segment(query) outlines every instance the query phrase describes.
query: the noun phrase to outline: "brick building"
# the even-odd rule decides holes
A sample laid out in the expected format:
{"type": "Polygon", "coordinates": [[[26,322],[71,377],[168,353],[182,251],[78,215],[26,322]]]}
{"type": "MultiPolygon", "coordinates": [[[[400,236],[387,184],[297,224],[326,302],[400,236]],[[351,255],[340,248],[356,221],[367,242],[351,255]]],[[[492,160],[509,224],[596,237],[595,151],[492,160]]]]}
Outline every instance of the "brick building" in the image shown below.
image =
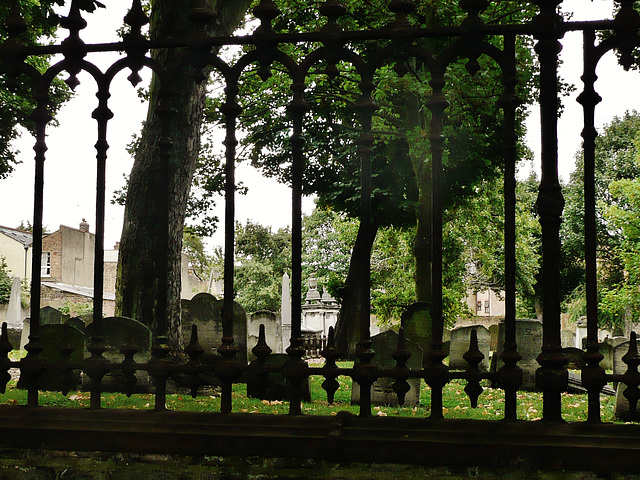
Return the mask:
{"type": "Polygon", "coordinates": [[[43,238],[41,273],[42,281],[48,283],[58,283],[82,286],[93,286],[93,280],[95,241],[95,235],[89,232],[89,224],[83,219],[78,229],[62,225],[59,229],[43,238]]]}

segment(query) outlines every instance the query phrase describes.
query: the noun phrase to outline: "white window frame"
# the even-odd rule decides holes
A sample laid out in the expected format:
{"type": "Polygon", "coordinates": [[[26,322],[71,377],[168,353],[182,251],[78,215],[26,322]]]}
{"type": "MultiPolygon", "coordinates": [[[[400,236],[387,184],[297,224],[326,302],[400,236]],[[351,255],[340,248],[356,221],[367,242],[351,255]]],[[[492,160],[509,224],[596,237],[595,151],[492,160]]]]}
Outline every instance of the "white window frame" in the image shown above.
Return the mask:
{"type": "Polygon", "coordinates": [[[41,257],[41,276],[44,277],[50,277],[51,275],[51,252],[46,251],[43,251],[41,257]]]}

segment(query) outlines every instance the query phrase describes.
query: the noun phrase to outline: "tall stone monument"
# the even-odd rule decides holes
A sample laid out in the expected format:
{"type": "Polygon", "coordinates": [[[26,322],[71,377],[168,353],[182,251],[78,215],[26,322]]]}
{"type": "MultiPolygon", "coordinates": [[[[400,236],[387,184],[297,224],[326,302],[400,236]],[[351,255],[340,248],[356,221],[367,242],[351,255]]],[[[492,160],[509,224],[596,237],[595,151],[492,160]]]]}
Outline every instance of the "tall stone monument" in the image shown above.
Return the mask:
{"type": "Polygon", "coordinates": [[[285,350],[290,343],[292,319],[291,312],[290,280],[288,274],[285,272],[282,278],[281,317],[281,341],[285,350]]]}

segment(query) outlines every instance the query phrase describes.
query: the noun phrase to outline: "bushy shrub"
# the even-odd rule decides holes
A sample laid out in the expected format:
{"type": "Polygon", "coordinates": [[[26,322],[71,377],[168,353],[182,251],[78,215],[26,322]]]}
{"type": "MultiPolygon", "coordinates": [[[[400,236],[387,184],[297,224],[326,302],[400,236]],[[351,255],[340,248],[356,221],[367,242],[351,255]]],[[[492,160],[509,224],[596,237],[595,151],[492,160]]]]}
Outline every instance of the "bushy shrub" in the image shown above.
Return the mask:
{"type": "Polygon", "coordinates": [[[7,265],[4,257],[0,257],[0,304],[4,304],[9,303],[12,287],[12,277],[9,275],[7,265]]]}

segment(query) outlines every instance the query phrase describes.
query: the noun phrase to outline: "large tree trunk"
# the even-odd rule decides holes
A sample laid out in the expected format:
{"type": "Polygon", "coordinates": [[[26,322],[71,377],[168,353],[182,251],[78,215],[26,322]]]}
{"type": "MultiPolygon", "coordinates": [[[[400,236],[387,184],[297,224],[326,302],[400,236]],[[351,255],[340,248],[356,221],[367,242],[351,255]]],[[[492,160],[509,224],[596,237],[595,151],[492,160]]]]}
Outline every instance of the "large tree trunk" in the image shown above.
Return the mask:
{"type": "MultiPolygon", "coordinates": [[[[415,175],[418,191],[418,205],[416,209],[416,218],[417,224],[413,250],[416,268],[415,275],[416,302],[432,303],[432,228],[433,212],[431,166],[426,146],[421,142],[411,142],[410,147],[410,156],[415,175]]],[[[414,132],[418,129],[424,130],[420,115],[420,100],[414,92],[408,92],[405,96],[405,127],[407,132],[414,132]]]]}
{"type": "Polygon", "coordinates": [[[360,265],[370,255],[378,227],[375,222],[371,226],[371,234],[368,240],[363,234],[363,229],[359,227],[351,257],[342,298],[342,302],[336,327],[336,347],[348,358],[354,358],[356,346],[362,335],[360,317],[362,302],[360,297],[361,287],[363,280],[360,265]]]}
{"type": "MultiPolygon", "coordinates": [[[[192,70],[179,67],[190,52],[180,49],[156,51],[153,55],[169,73],[162,87],[155,75],[152,81],[148,114],[141,136],[129,182],[119,257],[116,300],[117,314],[134,318],[151,327],[156,334],[160,330],[169,337],[170,345],[178,347],[180,327],[179,309],[182,235],[188,196],[199,153],[201,124],[206,95],[206,81],[198,83],[193,79],[192,70]],[[168,245],[166,258],[161,254],[164,250],[163,208],[161,179],[160,150],[168,147],[159,145],[161,126],[158,110],[161,87],[172,94],[171,105],[175,110],[167,133],[172,142],[169,166],[169,185],[170,197],[166,205],[168,212],[168,245]],[[158,305],[159,289],[166,284],[167,314],[167,325],[158,325],[158,305]],[[157,281],[164,270],[167,276],[166,283],[157,281]]],[[[177,2],[173,0],[155,0],[152,4],[150,32],[152,38],[182,37],[194,35],[203,27],[194,22],[193,7],[202,3],[194,0],[177,2]]],[[[250,0],[208,0],[207,4],[213,20],[207,34],[228,36],[239,23],[250,4],[250,0]]]]}

